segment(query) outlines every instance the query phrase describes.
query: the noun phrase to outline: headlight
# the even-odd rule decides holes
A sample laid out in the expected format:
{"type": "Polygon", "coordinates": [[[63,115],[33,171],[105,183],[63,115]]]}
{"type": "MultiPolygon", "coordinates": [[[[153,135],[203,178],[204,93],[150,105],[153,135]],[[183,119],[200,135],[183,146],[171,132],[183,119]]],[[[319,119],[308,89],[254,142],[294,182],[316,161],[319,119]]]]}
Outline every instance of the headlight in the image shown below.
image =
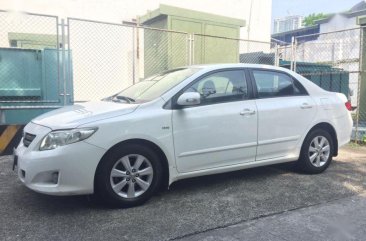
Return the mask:
{"type": "Polygon", "coordinates": [[[67,130],[53,131],[43,138],[40,145],[39,150],[49,150],[54,149],[60,146],[62,146],[81,141],[88,138],[89,137],[94,133],[96,132],[97,128],[81,128],[79,129],[73,129],[67,130]]]}

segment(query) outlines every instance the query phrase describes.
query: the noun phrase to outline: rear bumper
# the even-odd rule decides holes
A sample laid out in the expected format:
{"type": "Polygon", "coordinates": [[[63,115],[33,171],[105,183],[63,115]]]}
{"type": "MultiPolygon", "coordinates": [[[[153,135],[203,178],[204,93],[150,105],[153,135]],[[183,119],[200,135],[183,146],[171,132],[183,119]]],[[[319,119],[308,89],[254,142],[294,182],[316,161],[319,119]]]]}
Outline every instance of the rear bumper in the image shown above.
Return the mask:
{"type": "Polygon", "coordinates": [[[349,114],[345,115],[345,116],[335,119],[335,126],[337,135],[338,143],[338,147],[344,146],[346,144],[350,142],[351,138],[353,125],[353,121],[351,115],[349,114]]]}

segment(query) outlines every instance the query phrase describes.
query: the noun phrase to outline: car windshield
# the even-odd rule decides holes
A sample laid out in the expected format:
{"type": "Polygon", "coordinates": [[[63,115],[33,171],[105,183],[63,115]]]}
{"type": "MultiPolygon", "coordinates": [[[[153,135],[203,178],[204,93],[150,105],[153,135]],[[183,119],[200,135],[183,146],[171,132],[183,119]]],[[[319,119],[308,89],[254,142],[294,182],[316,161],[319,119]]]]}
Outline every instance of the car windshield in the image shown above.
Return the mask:
{"type": "Polygon", "coordinates": [[[146,102],[155,99],[163,94],[184,80],[191,76],[195,73],[201,69],[198,68],[181,68],[168,71],[152,76],[129,87],[125,89],[117,94],[103,100],[126,103],[137,102],[146,102]]]}

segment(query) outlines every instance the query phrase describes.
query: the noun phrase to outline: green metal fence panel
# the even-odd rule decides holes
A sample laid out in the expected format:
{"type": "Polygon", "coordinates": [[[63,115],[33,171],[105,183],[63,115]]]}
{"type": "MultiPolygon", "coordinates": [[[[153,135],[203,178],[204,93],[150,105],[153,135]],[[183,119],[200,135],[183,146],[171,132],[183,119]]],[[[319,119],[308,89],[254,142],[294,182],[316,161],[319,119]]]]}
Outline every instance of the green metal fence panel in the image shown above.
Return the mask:
{"type": "MultiPolygon", "coordinates": [[[[314,63],[302,62],[296,62],[296,72],[303,76],[322,88],[329,91],[342,93],[349,97],[349,72],[338,68],[334,68],[330,65],[314,63]]],[[[280,66],[286,68],[290,69],[290,61],[280,61],[280,66]]]]}
{"type": "Polygon", "coordinates": [[[65,64],[65,77],[62,68],[62,61],[58,60],[61,50],[53,49],[46,49],[40,50],[30,49],[0,48],[0,91],[1,113],[1,124],[26,124],[33,118],[52,109],[57,108],[64,105],[63,101],[65,99],[59,94],[63,92],[64,84],[63,80],[67,81],[66,85],[69,102],[64,104],[71,104],[73,98],[72,67],[71,54],[66,53],[65,64]]]}
{"type": "Polygon", "coordinates": [[[42,52],[38,50],[28,50],[9,48],[0,48],[0,93],[1,99],[14,100],[18,100],[24,98],[30,98],[39,99],[41,95],[41,84],[42,74],[41,70],[42,64],[42,52]]]}

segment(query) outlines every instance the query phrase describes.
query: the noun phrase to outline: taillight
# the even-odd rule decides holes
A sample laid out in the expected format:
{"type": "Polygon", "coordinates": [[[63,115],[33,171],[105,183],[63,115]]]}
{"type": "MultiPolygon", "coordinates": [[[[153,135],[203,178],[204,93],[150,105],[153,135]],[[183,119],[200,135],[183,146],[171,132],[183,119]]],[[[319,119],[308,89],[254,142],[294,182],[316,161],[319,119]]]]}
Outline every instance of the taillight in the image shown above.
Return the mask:
{"type": "Polygon", "coordinates": [[[349,101],[348,100],[345,104],[345,105],[347,109],[347,110],[351,111],[352,109],[351,102],[349,101]]]}

